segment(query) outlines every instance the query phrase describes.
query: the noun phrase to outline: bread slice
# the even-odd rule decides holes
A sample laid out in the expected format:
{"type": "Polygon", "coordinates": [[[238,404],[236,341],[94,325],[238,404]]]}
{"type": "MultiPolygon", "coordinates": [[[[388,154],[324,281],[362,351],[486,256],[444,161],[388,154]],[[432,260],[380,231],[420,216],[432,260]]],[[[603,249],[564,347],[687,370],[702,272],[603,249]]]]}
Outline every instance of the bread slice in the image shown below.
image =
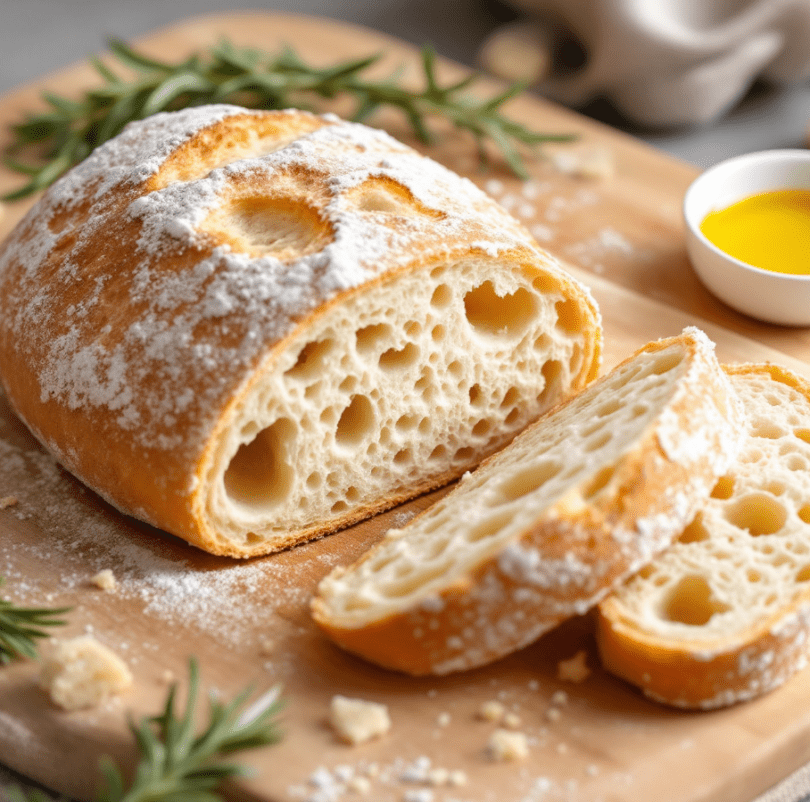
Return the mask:
{"type": "Polygon", "coordinates": [[[0,250],[0,375],[19,416],[68,469],[118,508],[215,553],[243,557],[272,551],[333,531],[456,478],[505,443],[546,409],[592,380],[598,370],[601,344],[600,314],[590,294],[537,245],[520,225],[475,186],[376,129],[301,112],[253,112],[230,106],[212,106],[159,115],[130,126],[49,190],[0,250]]]}
{"type": "Polygon", "coordinates": [[[664,549],[693,516],[736,453],[740,420],[739,406],[716,360],[712,342],[699,330],[689,329],[676,337],[650,344],[568,402],[551,411],[463,480],[447,495],[402,529],[394,530],[353,565],[337,568],[321,582],[311,608],[316,622],[337,644],[381,665],[414,674],[443,674],[482,665],[528,644],[564,619],[585,612],[614,587],[664,549]]]}
{"type": "Polygon", "coordinates": [[[748,700],[777,687],[806,664],[810,616],[810,383],[782,367],[751,364],[727,367],[733,387],[746,410],[745,438],[738,460],[714,488],[711,498],[680,536],[679,541],[599,606],[598,638],[601,657],[607,669],[640,687],[650,697],[677,707],[710,709],[748,700]]]}

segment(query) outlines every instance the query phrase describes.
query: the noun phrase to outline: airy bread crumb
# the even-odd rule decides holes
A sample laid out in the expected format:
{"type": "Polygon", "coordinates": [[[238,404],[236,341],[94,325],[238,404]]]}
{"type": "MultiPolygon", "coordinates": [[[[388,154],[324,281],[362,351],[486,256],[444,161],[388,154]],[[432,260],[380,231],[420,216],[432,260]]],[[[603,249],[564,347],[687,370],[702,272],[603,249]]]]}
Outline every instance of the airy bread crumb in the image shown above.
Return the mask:
{"type": "Polygon", "coordinates": [[[488,752],[493,759],[499,761],[510,761],[523,759],[529,754],[528,738],[523,732],[516,732],[503,729],[497,729],[492,734],[488,742],[488,752]]]}
{"type": "Polygon", "coordinates": [[[114,574],[111,569],[103,569],[91,578],[91,582],[99,588],[105,591],[110,592],[114,591],[117,587],[117,582],[114,574]]]}
{"type": "Polygon", "coordinates": [[[63,709],[71,711],[96,706],[112,696],[120,693],[132,684],[133,678],[127,666],[118,655],[88,634],[64,641],[57,641],[51,653],[43,662],[40,677],[40,684],[49,694],[54,703],[63,709]]]}
{"type": "Polygon", "coordinates": [[[388,732],[391,726],[390,716],[386,705],[358,699],[352,699],[336,694],[332,699],[330,707],[330,723],[341,740],[353,745],[357,745],[378,737],[388,732]]]}

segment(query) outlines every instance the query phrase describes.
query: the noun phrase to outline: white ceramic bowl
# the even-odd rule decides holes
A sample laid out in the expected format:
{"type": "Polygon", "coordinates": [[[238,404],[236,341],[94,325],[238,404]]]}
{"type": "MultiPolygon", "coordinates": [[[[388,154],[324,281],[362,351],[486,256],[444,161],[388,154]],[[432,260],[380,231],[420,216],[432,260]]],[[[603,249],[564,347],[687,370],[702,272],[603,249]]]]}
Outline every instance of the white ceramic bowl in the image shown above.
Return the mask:
{"type": "Polygon", "coordinates": [[[748,196],[762,192],[786,189],[810,189],[810,150],[772,150],[744,155],[721,162],[700,175],[686,192],[683,209],[686,226],[687,249],[695,271],[710,291],[730,306],[745,314],[767,322],[793,326],[810,326],[810,275],[784,274],[754,267],[728,255],[709,241],[700,231],[700,225],[709,212],[724,208],[748,196]]]}

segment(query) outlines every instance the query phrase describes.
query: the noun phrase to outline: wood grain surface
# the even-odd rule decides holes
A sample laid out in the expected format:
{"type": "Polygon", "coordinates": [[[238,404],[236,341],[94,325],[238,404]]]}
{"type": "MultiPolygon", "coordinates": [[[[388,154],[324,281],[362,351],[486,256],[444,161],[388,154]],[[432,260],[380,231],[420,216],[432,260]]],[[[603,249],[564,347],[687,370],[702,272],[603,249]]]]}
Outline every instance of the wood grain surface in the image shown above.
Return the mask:
{"type": "MultiPolygon", "coordinates": [[[[0,406],[0,497],[15,496],[17,503],[0,510],[0,575],[6,576],[5,596],[21,603],[74,606],[65,635],[91,632],[125,658],[136,677],[131,691],[95,710],[67,714],[51,705],[37,682],[37,665],[23,660],[0,670],[0,762],[65,794],[86,799],[93,794],[101,753],[129,762],[134,756],[126,728],[127,711],[137,716],[158,711],[172,676],[182,681],[189,655],[199,657],[204,683],[227,697],[250,682],[258,693],[281,682],[285,703],[283,743],[248,755],[253,776],[228,787],[233,799],[330,801],[360,798],[348,778],[363,775],[374,801],[492,802],[746,802],[810,759],[810,671],[800,674],[780,690],[752,703],[713,713],[680,713],[656,705],[599,669],[587,617],[572,621],[523,651],[486,668],[441,679],[411,679],[377,669],[343,653],[319,637],[309,619],[307,602],[316,583],[332,566],[352,560],[386,531],[434,501],[436,493],[325,539],[271,557],[240,563],[205,555],[164,534],[120,515],[73,479],[45,454],[3,402],[0,406]],[[325,721],[330,699],[335,693],[387,703],[394,726],[385,737],[355,748],[339,743],[325,721]],[[492,762],[485,747],[494,725],[475,716],[482,703],[495,699],[517,714],[530,743],[530,756],[514,764],[492,762]],[[586,649],[592,674],[579,684],[557,678],[558,662],[586,649]],[[424,769],[464,770],[464,785],[429,785],[424,769]],[[119,581],[117,592],[105,594],[89,581],[101,568],[112,568],[119,581]]],[[[650,339],[677,333],[684,325],[699,324],[718,344],[718,356],[727,361],[777,360],[810,376],[810,331],[765,325],[738,315],[713,298],[696,279],[685,253],[680,209],[682,196],[696,171],[612,130],[534,97],[522,95],[511,103],[508,114],[536,129],[579,134],[576,144],[557,149],[573,161],[600,150],[615,164],[613,177],[589,178],[574,175],[550,159],[530,162],[531,181],[521,182],[496,164],[480,173],[473,141],[448,130],[438,146],[420,149],[478,183],[507,206],[592,289],[604,316],[607,366],[650,339]]],[[[273,49],[285,42],[316,63],[385,51],[381,74],[402,63],[413,80],[418,76],[418,55],[413,49],[368,30],[319,19],[252,13],[199,18],[156,33],[138,43],[151,54],[178,59],[225,36],[237,43],[273,49]]],[[[79,65],[0,98],[1,130],[38,105],[41,88],[71,94],[96,81],[88,67],[79,65]]],[[[410,142],[406,123],[392,113],[371,121],[410,142]]],[[[5,235],[31,204],[4,206],[0,234],[5,235]]],[[[0,171],[0,192],[19,185],[17,176],[0,171]]],[[[448,77],[461,69],[444,63],[448,77]]]]}

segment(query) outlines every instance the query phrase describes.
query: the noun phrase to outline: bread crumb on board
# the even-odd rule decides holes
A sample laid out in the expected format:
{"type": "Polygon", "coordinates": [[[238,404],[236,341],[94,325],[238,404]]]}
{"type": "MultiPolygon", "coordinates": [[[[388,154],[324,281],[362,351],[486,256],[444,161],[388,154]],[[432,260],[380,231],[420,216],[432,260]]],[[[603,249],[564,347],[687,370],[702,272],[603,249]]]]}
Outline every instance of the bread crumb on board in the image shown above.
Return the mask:
{"type": "Polygon", "coordinates": [[[566,660],[562,660],[558,662],[557,671],[557,677],[559,680],[577,683],[583,682],[591,674],[591,670],[587,667],[587,652],[584,650],[580,650],[572,657],[566,660]]]}
{"type": "Polygon", "coordinates": [[[40,677],[40,684],[49,694],[53,702],[63,709],[70,711],[96,706],[125,690],[132,684],[133,678],[129,668],[117,654],[90,635],[85,635],[62,641],[56,641],[50,653],[43,661],[40,677]]]}
{"type": "Polygon", "coordinates": [[[9,495],[8,496],[0,497],[0,510],[16,505],[18,502],[17,496],[9,495]]]}
{"type": "Polygon", "coordinates": [[[500,722],[506,714],[506,708],[502,703],[496,700],[490,700],[483,703],[478,710],[476,715],[479,719],[491,722],[500,722]]]}
{"type": "Polygon", "coordinates": [[[114,574],[111,569],[103,569],[93,576],[90,580],[92,584],[105,591],[111,592],[117,589],[117,582],[114,574]]]}
{"type": "Polygon", "coordinates": [[[383,735],[390,730],[391,722],[387,705],[336,695],[331,700],[329,720],[336,733],[343,741],[352,745],[360,744],[383,735]]]}
{"type": "Polygon", "coordinates": [[[500,761],[512,761],[524,759],[529,753],[528,739],[525,733],[512,731],[498,728],[490,736],[487,746],[488,753],[493,760],[500,761]]]}

